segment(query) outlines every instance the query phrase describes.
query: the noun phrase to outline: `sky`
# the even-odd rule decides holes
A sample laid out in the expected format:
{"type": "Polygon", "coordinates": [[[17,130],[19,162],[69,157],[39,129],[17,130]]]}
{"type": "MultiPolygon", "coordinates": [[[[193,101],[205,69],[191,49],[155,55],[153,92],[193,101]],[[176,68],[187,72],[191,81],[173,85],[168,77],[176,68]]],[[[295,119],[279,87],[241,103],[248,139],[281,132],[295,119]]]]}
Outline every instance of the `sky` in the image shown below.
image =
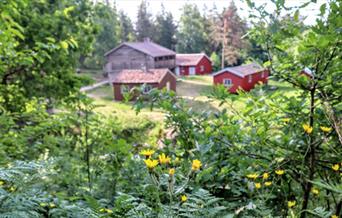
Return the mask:
{"type": "MultiPolygon", "coordinates": [[[[163,4],[166,10],[172,13],[176,21],[178,21],[182,13],[181,8],[187,3],[196,4],[201,11],[206,7],[210,9],[215,4],[218,9],[222,9],[229,6],[229,5],[232,0],[146,0],[149,6],[149,11],[155,16],[161,9],[161,4],[163,4]]],[[[115,1],[118,10],[123,10],[131,19],[134,23],[136,20],[138,7],[142,0],[108,0],[113,3],[115,1]]],[[[307,16],[304,22],[307,24],[311,24],[315,23],[316,16],[319,12],[319,6],[328,0],[317,0],[317,4],[311,3],[305,10],[301,10],[303,16],[307,16]]],[[[242,0],[233,0],[238,9],[238,12],[241,17],[247,19],[248,17],[248,8],[246,3],[242,0]]],[[[309,0],[286,0],[286,6],[297,6],[302,3],[309,0]]],[[[272,5],[269,0],[253,0],[257,4],[262,4],[267,3],[266,7],[268,11],[273,11],[272,5]]]]}

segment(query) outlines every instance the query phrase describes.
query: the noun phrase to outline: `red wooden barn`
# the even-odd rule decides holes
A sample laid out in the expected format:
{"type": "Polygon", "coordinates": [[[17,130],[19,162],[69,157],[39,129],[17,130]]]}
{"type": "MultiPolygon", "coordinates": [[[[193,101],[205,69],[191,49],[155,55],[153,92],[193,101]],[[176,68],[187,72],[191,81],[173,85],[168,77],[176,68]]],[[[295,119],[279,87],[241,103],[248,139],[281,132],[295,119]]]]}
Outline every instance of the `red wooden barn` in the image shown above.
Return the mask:
{"type": "Polygon", "coordinates": [[[213,75],[214,85],[221,84],[227,87],[231,93],[236,93],[239,88],[243,90],[248,91],[255,87],[258,82],[267,83],[269,74],[268,70],[263,68],[259,65],[255,63],[251,63],[253,64],[242,65],[234,67],[228,67],[214,74],[213,75]]]}
{"type": "Polygon", "coordinates": [[[191,75],[201,75],[208,74],[212,73],[212,63],[210,59],[206,54],[202,53],[197,53],[199,54],[176,54],[176,67],[175,72],[177,76],[182,75],[180,76],[191,75]]]}
{"type": "Polygon", "coordinates": [[[167,90],[171,90],[176,91],[176,78],[172,72],[168,69],[164,68],[165,69],[124,69],[119,72],[114,74],[110,74],[110,80],[113,85],[114,93],[114,100],[123,100],[123,93],[128,92],[131,88],[145,84],[145,92],[149,92],[152,88],[156,88],[161,89],[165,87],[167,90]]]}

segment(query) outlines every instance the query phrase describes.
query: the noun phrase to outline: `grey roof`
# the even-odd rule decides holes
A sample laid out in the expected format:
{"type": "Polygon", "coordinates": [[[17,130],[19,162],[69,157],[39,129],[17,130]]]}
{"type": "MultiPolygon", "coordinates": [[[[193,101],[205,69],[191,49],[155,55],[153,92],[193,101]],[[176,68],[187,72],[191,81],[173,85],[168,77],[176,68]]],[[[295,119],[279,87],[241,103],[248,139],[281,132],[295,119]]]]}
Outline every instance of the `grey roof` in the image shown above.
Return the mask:
{"type": "Polygon", "coordinates": [[[150,41],[147,41],[143,42],[127,42],[123,43],[116,47],[104,54],[106,55],[103,56],[106,56],[110,54],[121,47],[125,45],[130,47],[141,52],[151,56],[154,57],[166,56],[171,55],[175,55],[177,54],[173,51],[155,43],[150,41]]]}
{"type": "Polygon", "coordinates": [[[227,72],[227,71],[232,73],[238,76],[243,78],[244,77],[248,75],[250,75],[261,71],[265,69],[260,66],[260,65],[255,63],[251,63],[251,64],[242,65],[233,67],[229,67],[225,68],[220,71],[217,72],[213,74],[213,76],[218,75],[222,73],[227,72]]]}

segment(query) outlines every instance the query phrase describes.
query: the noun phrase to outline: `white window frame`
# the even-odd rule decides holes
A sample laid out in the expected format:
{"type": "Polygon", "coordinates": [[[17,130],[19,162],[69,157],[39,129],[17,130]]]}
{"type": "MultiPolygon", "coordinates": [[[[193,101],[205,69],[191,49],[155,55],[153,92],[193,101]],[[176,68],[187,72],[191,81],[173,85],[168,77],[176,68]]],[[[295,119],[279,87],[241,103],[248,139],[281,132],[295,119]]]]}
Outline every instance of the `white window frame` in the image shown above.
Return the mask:
{"type": "Polygon", "coordinates": [[[252,75],[248,75],[248,83],[252,83],[252,75]]]}
{"type": "Polygon", "coordinates": [[[204,72],[205,67],[203,66],[205,65],[201,65],[200,67],[200,71],[203,72],[204,72]]]}
{"type": "Polygon", "coordinates": [[[229,87],[232,86],[232,79],[226,78],[223,79],[223,84],[225,87],[229,87]]]}

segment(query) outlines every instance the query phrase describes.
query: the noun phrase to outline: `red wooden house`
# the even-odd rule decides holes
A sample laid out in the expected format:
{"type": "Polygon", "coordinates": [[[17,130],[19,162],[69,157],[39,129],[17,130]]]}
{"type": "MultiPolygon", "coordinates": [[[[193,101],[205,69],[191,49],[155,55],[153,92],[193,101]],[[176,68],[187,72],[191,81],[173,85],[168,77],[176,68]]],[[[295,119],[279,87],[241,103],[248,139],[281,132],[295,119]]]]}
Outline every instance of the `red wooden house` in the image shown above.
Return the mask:
{"type": "Polygon", "coordinates": [[[176,91],[176,78],[172,72],[168,69],[124,69],[119,72],[114,74],[110,74],[110,80],[113,86],[114,92],[114,100],[123,100],[123,93],[128,91],[134,87],[140,86],[145,84],[145,88],[144,92],[149,92],[152,88],[156,88],[161,89],[165,87],[167,90],[171,90],[176,91]]]}
{"type": "Polygon", "coordinates": [[[228,88],[230,93],[236,93],[239,88],[243,90],[248,91],[254,88],[256,84],[260,82],[267,83],[269,74],[268,70],[263,68],[259,65],[255,63],[251,63],[253,64],[242,65],[234,67],[228,67],[214,74],[213,75],[214,85],[222,84],[228,88]]]}
{"type": "Polygon", "coordinates": [[[176,66],[175,71],[176,75],[180,76],[191,75],[201,75],[208,74],[212,73],[212,63],[210,59],[206,54],[202,53],[197,53],[199,54],[176,54],[176,66]]]}

